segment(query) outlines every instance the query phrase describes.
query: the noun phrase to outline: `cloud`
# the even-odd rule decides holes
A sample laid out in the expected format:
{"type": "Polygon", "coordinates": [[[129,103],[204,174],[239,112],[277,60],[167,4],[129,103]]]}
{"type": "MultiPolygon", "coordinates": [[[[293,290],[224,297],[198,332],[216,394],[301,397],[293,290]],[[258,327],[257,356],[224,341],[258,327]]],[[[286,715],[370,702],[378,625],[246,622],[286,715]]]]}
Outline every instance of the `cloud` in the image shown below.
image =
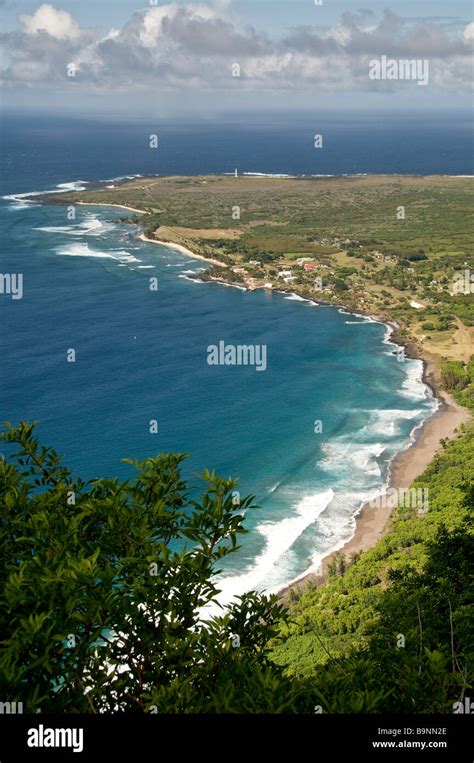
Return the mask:
{"type": "Polygon", "coordinates": [[[464,28],[463,36],[466,42],[473,41],[474,41],[474,22],[471,22],[471,23],[467,25],[465,29],[464,28]]]}
{"type": "Polygon", "coordinates": [[[249,27],[242,28],[232,11],[230,0],[195,4],[170,3],[135,12],[123,26],[105,31],[81,27],[71,14],[50,4],[43,4],[31,15],[19,16],[20,29],[0,36],[7,53],[7,64],[3,72],[4,79],[8,84],[50,88],[72,85],[83,92],[139,90],[151,91],[197,88],[219,91],[234,88],[249,92],[308,91],[321,92],[385,90],[405,86],[409,83],[375,82],[368,78],[369,59],[383,55],[396,58],[428,58],[430,62],[430,83],[439,88],[466,89],[471,81],[470,59],[474,25],[470,24],[463,30],[450,33],[432,20],[409,22],[387,9],[380,17],[363,9],[357,13],[344,13],[337,24],[322,30],[314,27],[294,28],[279,40],[272,40],[264,33],[249,27]],[[232,67],[236,62],[240,67],[240,78],[232,77],[232,67]],[[76,77],[68,77],[68,65],[76,64],[76,77]]]}
{"type": "Polygon", "coordinates": [[[33,15],[29,16],[25,14],[19,16],[19,21],[23,26],[27,35],[36,35],[41,32],[45,32],[55,39],[62,40],[74,39],[80,37],[80,26],[68,12],[60,10],[49,4],[42,4],[33,15]]]}

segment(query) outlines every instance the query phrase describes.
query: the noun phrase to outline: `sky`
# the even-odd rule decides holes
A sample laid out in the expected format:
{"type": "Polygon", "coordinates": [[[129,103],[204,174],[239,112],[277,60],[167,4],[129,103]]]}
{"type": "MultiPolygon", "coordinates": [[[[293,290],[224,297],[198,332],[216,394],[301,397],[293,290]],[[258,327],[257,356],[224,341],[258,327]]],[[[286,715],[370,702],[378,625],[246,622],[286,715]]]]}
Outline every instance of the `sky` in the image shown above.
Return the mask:
{"type": "Polygon", "coordinates": [[[472,49],[474,38],[471,1],[452,0],[448,3],[437,0],[399,0],[388,5],[386,0],[216,0],[170,2],[125,0],[59,0],[53,4],[27,0],[0,0],[2,68],[2,99],[6,109],[116,115],[149,114],[171,117],[192,113],[196,115],[293,110],[451,110],[467,108],[472,104],[472,49]],[[419,61],[408,78],[397,69],[398,61],[419,61]],[[384,58],[395,63],[391,74],[376,68],[384,58]]]}

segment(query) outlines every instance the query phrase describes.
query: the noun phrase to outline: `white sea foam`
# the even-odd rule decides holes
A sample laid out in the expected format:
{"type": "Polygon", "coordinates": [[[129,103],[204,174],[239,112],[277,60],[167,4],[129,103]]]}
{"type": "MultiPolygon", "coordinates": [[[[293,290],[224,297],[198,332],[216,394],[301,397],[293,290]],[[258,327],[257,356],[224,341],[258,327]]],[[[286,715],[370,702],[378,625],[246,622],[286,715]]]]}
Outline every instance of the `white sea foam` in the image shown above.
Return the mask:
{"type": "Polygon", "coordinates": [[[356,468],[367,474],[379,476],[381,475],[381,471],[376,459],[385,451],[385,445],[378,443],[368,445],[358,448],[352,456],[352,461],[356,468]]]}
{"type": "Polygon", "coordinates": [[[269,488],[267,490],[268,493],[272,493],[275,492],[280,485],[281,483],[281,481],[277,481],[276,483],[269,488]]]}
{"type": "Polygon", "coordinates": [[[303,578],[310,573],[321,574],[321,561],[329,554],[343,547],[348,540],[352,537],[356,528],[356,518],[362,506],[374,495],[379,494],[382,488],[381,484],[376,489],[368,490],[338,490],[330,504],[330,511],[324,511],[318,519],[318,535],[324,542],[313,552],[309,566],[296,577],[290,580],[285,584],[289,585],[303,578]]]}
{"type": "Polygon", "coordinates": [[[399,409],[379,409],[366,412],[370,414],[370,422],[360,431],[368,431],[371,433],[389,436],[396,434],[398,426],[402,421],[414,419],[423,413],[422,409],[411,410],[399,409]]]}
{"type": "Polygon", "coordinates": [[[273,293],[282,294],[286,300],[293,301],[298,301],[305,302],[313,306],[320,306],[315,300],[303,297],[293,292],[289,292],[282,290],[275,289],[273,293]]]}
{"type": "MultiPolygon", "coordinates": [[[[314,173],[310,174],[304,173],[291,174],[277,173],[251,172],[242,172],[238,175],[247,176],[265,177],[284,178],[321,178],[344,177],[364,177],[369,175],[371,173],[314,173]]],[[[222,173],[229,176],[234,176],[235,172],[222,173]]],[[[465,177],[471,177],[470,175],[465,177]]]]}
{"type": "Polygon", "coordinates": [[[87,189],[85,187],[87,183],[88,185],[88,181],[77,180],[79,181],[73,181],[73,182],[57,184],[57,190],[52,192],[54,192],[82,191],[87,189]]]}
{"type": "MultiPolygon", "coordinates": [[[[215,280],[211,282],[216,283],[222,286],[230,288],[234,288],[243,291],[247,291],[246,287],[235,284],[228,283],[224,281],[216,280],[215,280]]],[[[181,277],[183,276],[178,276],[181,277]]]]}
{"type": "Polygon", "coordinates": [[[58,184],[55,189],[49,190],[31,191],[23,193],[6,195],[1,198],[7,200],[22,200],[32,196],[40,196],[45,194],[62,193],[70,191],[81,191],[86,190],[85,185],[86,181],[75,181],[68,183],[58,184]]]}
{"type": "Polygon", "coordinates": [[[193,278],[187,275],[180,274],[178,277],[194,283],[198,283],[203,284],[203,282],[201,279],[193,278]]]}
{"type": "Polygon", "coordinates": [[[58,255],[62,256],[85,257],[107,259],[111,259],[120,261],[124,264],[132,262],[142,262],[125,250],[117,250],[108,252],[91,250],[87,243],[78,243],[65,246],[56,247],[55,251],[58,255]]]}
{"type": "Polygon", "coordinates": [[[361,319],[359,320],[351,320],[349,319],[345,321],[345,325],[358,325],[378,323],[380,322],[370,316],[357,313],[353,312],[348,312],[343,308],[339,308],[338,312],[343,315],[347,315],[353,317],[361,319]]]}
{"type": "Polygon", "coordinates": [[[36,227],[32,229],[35,230],[51,233],[72,233],[77,235],[81,235],[83,231],[79,231],[73,226],[44,226],[40,227],[36,227]]]}
{"type": "Polygon", "coordinates": [[[57,247],[55,250],[58,255],[63,256],[83,257],[100,258],[115,259],[111,253],[103,252],[95,252],[89,249],[88,244],[84,243],[71,244],[73,245],[57,247]]]}
{"type": "Polygon", "coordinates": [[[354,469],[363,474],[380,477],[381,473],[380,468],[377,462],[377,458],[384,452],[386,445],[382,443],[365,443],[357,442],[345,436],[334,439],[322,446],[324,456],[319,465],[323,469],[332,473],[336,472],[340,475],[346,474],[352,478],[354,469]]]}
{"type": "MultiPolygon", "coordinates": [[[[229,283],[218,279],[214,279],[208,283],[216,284],[223,287],[232,288],[243,291],[248,291],[247,287],[235,284],[229,283]]],[[[201,279],[192,279],[185,275],[179,275],[178,278],[184,278],[188,280],[192,280],[201,283],[206,283],[201,279]]],[[[192,273],[196,274],[200,271],[196,270],[192,273]]]]}
{"type": "Polygon", "coordinates": [[[98,228],[102,228],[103,224],[98,218],[94,215],[87,214],[84,219],[80,224],[79,222],[79,227],[88,230],[93,230],[98,228]]]}
{"type": "Polygon", "coordinates": [[[311,300],[303,297],[299,295],[294,293],[290,293],[285,296],[285,299],[291,301],[297,301],[310,303],[313,301],[311,300]]]}
{"type": "Polygon", "coordinates": [[[94,216],[88,215],[83,221],[73,226],[44,226],[33,228],[36,230],[51,233],[61,233],[70,236],[101,236],[106,232],[114,228],[114,224],[101,221],[94,216]]]}
{"type": "Polygon", "coordinates": [[[26,197],[40,196],[46,194],[51,194],[62,193],[70,191],[81,191],[86,190],[85,185],[88,182],[79,180],[74,182],[58,184],[55,189],[51,190],[32,191],[24,193],[4,195],[2,198],[5,200],[15,202],[9,205],[9,209],[16,210],[22,210],[28,208],[29,205],[37,203],[33,200],[26,197]]]}
{"type": "Polygon", "coordinates": [[[367,322],[369,323],[380,322],[373,318],[373,317],[362,314],[352,311],[348,311],[344,308],[339,306],[338,311],[340,314],[358,317],[364,320],[360,322],[367,322]]]}
{"type": "Polygon", "coordinates": [[[432,396],[429,405],[429,410],[426,417],[425,417],[419,422],[414,426],[410,433],[409,441],[405,447],[404,450],[408,448],[411,445],[416,442],[417,432],[424,426],[426,419],[433,415],[437,411],[440,406],[440,400],[432,396]]]}
{"type": "Polygon", "coordinates": [[[2,198],[7,201],[10,201],[7,208],[12,211],[21,211],[29,208],[37,203],[29,199],[23,199],[19,196],[10,195],[12,196],[3,196],[2,198]]]}
{"type": "Polygon", "coordinates": [[[262,589],[265,578],[270,575],[279,561],[308,527],[316,521],[334,497],[334,493],[331,489],[304,497],[294,508],[297,513],[278,522],[266,522],[257,526],[256,530],[260,532],[265,538],[265,547],[256,559],[251,569],[240,575],[232,575],[219,578],[216,582],[222,593],[218,597],[220,603],[227,603],[234,597],[254,589],[262,589]]]}
{"type": "Polygon", "coordinates": [[[30,202],[23,202],[19,201],[18,203],[10,203],[6,208],[11,211],[21,211],[26,209],[30,206],[30,202]]]}
{"type": "Polygon", "coordinates": [[[394,328],[392,325],[386,324],[385,325],[385,332],[383,340],[383,344],[390,344],[394,346],[399,346],[391,340],[391,338],[394,332],[394,328]]]}
{"type": "MultiPolygon", "coordinates": [[[[281,173],[274,173],[252,172],[243,172],[242,175],[246,176],[261,177],[284,178],[294,178],[298,176],[281,173]]],[[[232,173],[226,173],[229,174],[234,174],[232,173]]]]}
{"type": "Polygon", "coordinates": [[[138,262],[142,262],[142,261],[130,253],[124,250],[117,250],[112,253],[114,259],[118,259],[126,263],[138,262]]]}
{"type": "Polygon", "coordinates": [[[406,377],[402,384],[402,388],[399,392],[400,395],[414,399],[425,399],[430,396],[430,391],[428,387],[423,381],[423,361],[418,359],[412,359],[405,361],[406,371],[406,377]]]}
{"type": "MultiPolygon", "coordinates": [[[[371,494],[383,488],[381,482],[374,488],[368,488],[364,490],[358,489],[339,489],[331,506],[331,511],[322,515],[318,526],[318,530],[326,539],[330,540],[334,539],[338,543],[341,538],[347,539],[355,528],[356,524],[355,519],[362,505],[369,499],[371,494]]],[[[324,554],[328,553],[324,550],[324,554]]],[[[330,547],[332,550],[332,543],[330,547]]]]}
{"type": "Polygon", "coordinates": [[[118,176],[116,177],[103,180],[102,182],[108,182],[110,183],[123,180],[130,179],[135,179],[143,176],[141,174],[137,173],[137,174],[118,176]]]}

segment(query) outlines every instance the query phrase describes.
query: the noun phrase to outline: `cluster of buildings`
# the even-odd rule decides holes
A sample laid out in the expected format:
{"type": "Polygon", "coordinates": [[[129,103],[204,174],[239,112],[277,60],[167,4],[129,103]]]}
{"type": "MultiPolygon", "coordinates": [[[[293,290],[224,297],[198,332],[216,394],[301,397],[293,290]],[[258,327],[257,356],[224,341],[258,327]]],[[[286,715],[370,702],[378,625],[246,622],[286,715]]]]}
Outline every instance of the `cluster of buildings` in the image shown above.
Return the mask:
{"type": "MultiPolygon", "coordinates": [[[[322,269],[331,270],[330,266],[319,262],[310,257],[301,257],[296,260],[296,265],[300,266],[304,271],[309,272],[322,269]]],[[[278,273],[278,278],[283,280],[286,283],[290,283],[295,280],[297,276],[294,274],[293,270],[285,266],[280,266],[278,273]]]]}

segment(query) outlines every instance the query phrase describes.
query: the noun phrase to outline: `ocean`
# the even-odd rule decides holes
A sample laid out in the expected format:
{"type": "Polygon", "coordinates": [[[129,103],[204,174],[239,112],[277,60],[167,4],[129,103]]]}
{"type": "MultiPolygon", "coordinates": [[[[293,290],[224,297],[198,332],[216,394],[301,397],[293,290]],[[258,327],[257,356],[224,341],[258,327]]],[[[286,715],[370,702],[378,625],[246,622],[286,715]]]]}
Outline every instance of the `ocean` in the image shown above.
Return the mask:
{"type": "Polygon", "coordinates": [[[193,492],[200,492],[198,475],[205,467],[239,479],[241,495],[254,494],[260,508],[248,512],[241,549],[226,560],[220,580],[224,600],[252,588],[274,591],[318,565],[322,557],[352,536],[359,505],[386,483],[390,459],[412,441],[416,429],[437,405],[422,379],[421,360],[398,361],[386,325],[283,293],[252,292],[197,280],[204,263],[168,248],[139,241],[139,227],[118,222],[124,210],[91,206],[77,208],[76,220],[67,220],[66,208],[26,203],[20,194],[85,186],[91,181],[148,173],[190,174],[239,171],[296,174],[334,174],[358,172],[402,172],[472,174],[465,161],[470,138],[464,122],[419,124],[415,119],[403,132],[403,152],[393,133],[361,117],[349,133],[341,118],[326,118],[327,130],[333,137],[333,151],[316,160],[306,144],[305,122],[228,126],[227,132],[212,125],[162,125],[158,130],[142,124],[120,124],[68,119],[8,117],[3,121],[0,217],[2,226],[1,273],[23,273],[25,295],[17,301],[1,295],[1,357],[0,420],[39,420],[38,436],[66,456],[64,461],[83,477],[110,476],[131,477],[134,471],[120,460],[171,451],[190,453],[184,471],[193,492]],[[206,348],[220,342],[267,346],[267,369],[261,373],[251,366],[209,366],[206,348]],[[150,132],[160,133],[159,155],[151,161],[146,139],[150,132]],[[158,277],[158,291],[149,291],[149,278],[158,277]],[[158,420],[158,434],[150,434],[149,421],[158,420]],[[76,363],[65,360],[70,349],[75,349],[76,363]]]}

